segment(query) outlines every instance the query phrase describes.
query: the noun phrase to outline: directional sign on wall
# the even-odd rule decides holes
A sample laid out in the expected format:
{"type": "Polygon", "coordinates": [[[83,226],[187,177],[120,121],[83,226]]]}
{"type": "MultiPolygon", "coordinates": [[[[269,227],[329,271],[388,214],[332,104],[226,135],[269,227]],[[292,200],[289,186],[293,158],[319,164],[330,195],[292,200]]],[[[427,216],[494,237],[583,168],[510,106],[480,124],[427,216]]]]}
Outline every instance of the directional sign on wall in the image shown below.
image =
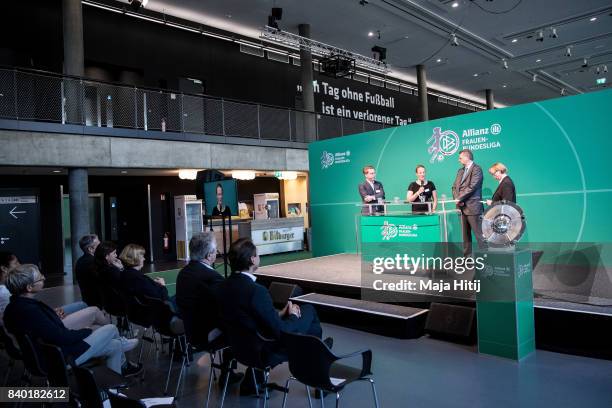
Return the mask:
{"type": "Polygon", "coordinates": [[[40,225],[39,216],[40,212],[38,191],[34,189],[0,189],[0,250],[14,252],[22,263],[32,263],[39,264],[40,256],[39,252],[40,230],[40,225]]]}

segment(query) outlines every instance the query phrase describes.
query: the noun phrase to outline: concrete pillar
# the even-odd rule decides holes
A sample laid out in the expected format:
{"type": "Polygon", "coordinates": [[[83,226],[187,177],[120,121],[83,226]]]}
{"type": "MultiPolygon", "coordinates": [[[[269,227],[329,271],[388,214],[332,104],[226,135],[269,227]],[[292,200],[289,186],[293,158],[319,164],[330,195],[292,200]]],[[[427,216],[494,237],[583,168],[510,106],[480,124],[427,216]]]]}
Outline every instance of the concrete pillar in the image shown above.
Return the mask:
{"type": "MultiPolygon", "coordinates": [[[[313,81],[314,73],[313,75],[312,56],[310,49],[301,46],[300,53],[300,66],[301,64],[300,77],[301,81],[303,110],[309,112],[314,112],[311,114],[304,114],[304,136],[305,142],[316,140],[316,123],[314,95],[313,81]]],[[[310,24],[299,24],[298,28],[300,37],[310,38],[310,24]]]]}
{"type": "Polygon", "coordinates": [[[88,178],[88,170],[85,168],[71,168],[68,173],[69,181],[70,222],[71,228],[71,239],[72,263],[73,269],[77,260],[82,254],[78,241],[82,236],[90,233],[89,216],[88,178]]]}
{"type": "Polygon", "coordinates": [[[64,73],[68,75],[83,76],[84,72],[84,58],[83,35],[83,21],[81,0],[62,0],[63,22],[63,34],[64,56],[64,73]]]}
{"type": "Polygon", "coordinates": [[[425,121],[429,120],[428,109],[427,81],[426,76],[426,69],[424,65],[417,65],[417,81],[419,97],[420,115],[420,121],[425,121]]]}
{"type": "Polygon", "coordinates": [[[494,95],[492,89],[485,89],[486,98],[486,102],[487,110],[491,110],[495,108],[494,105],[494,95]]]}

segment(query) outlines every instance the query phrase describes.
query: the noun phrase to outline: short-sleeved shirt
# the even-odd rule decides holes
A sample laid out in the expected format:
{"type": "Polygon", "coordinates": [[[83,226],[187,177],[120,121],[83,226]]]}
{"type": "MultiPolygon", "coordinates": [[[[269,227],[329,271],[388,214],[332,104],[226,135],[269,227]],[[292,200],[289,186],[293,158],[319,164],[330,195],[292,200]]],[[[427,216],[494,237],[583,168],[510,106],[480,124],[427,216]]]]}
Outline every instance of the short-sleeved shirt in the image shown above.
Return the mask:
{"type": "MultiPolygon", "coordinates": [[[[425,185],[423,186],[424,190],[417,198],[413,203],[422,203],[429,202],[433,201],[433,192],[436,188],[433,182],[427,181],[425,185]]],[[[412,212],[428,212],[430,207],[426,204],[412,204],[412,212]]],[[[408,187],[408,191],[417,192],[421,186],[415,181],[411,183],[408,187]]]]}

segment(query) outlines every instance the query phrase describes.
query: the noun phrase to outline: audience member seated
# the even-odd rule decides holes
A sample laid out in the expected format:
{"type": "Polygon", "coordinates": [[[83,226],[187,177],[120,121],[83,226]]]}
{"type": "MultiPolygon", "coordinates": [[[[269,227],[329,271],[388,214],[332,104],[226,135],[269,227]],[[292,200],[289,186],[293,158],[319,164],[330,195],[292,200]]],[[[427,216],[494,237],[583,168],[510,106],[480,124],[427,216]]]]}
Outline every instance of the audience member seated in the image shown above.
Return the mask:
{"type": "MultiPolygon", "coordinates": [[[[215,288],[225,279],[214,269],[214,264],[217,254],[217,243],[213,232],[207,231],[194,234],[190,240],[189,244],[190,262],[178,273],[176,285],[176,301],[179,312],[183,320],[187,337],[194,346],[204,346],[218,339],[222,333],[219,329],[218,308],[214,295],[215,288]]],[[[222,387],[226,377],[225,374],[229,368],[227,365],[233,357],[227,349],[223,354],[223,360],[225,364],[222,370],[219,383],[222,387]]],[[[236,383],[242,379],[242,374],[231,371],[229,383],[236,383]]]]}
{"type": "Polygon", "coordinates": [[[73,358],[76,364],[80,365],[95,357],[106,357],[107,366],[116,372],[125,376],[132,376],[142,372],[142,366],[134,364],[126,360],[124,352],[133,349],[138,343],[137,339],[127,340],[120,337],[116,327],[111,324],[105,325],[94,331],[88,328],[75,330],[67,328],[54,310],[33,297],[44,288],[44,277],[39,271],[37,266],[32,264],[23,264],[9,271],[6,281],[6,285],[12,295],[4,315],[4,322],[8,331],[15,335],[27,334],[35,341],[40,340],[60,347],[67,358],[73,358]]]}
{"type": "Polygon", "coordinates": [[[116,246],[112,241],[104,241],[98,245],[94,253],[94,258],[96,270],[96,273],[100,283],[105,284],[114,288],[119,289],[120,287],[120,276],[124,268],[121,262],[117,257],[116,246]]]}
{"type": "Polygon", "coordinates": [[[82,236],[79,241],[79,245],[84,254],[77,260],[75,267],[75,277],[80,289],[82,299],[88,306],[102,306],[102,300],[99,286],[96,274],[95,261],[94,254],[97,247],[100,243],[98,236],[94,234],[82,236]]]}
{"type": "Polygon", "coordinates": [[[142,246],[134,244],[128,244],[123,250],[119,257],[125,268],[120,275],[120,288],[122,292],[128,295],[143,297],[144,296],[157,299],[164,301],[168,301],[168,292],[163,278],[158,278],[152,279],[141,272],[144,262],[145,249],[142,246]]]}
{"type": "MultiPolygon", "coordinates": [[[[106,324],[110,323],[110,319],[98,307],[89,307],[83,302],[76,302],[56,308],[55,311],[66,327],[72,329],[79,329],[88,327],[94,329],[106,324]]],[[[0,277],[0,325],[3,318],[3,312],[10,300],[10,293],[3,283],[9,271],[21,265],[15,254],[8,252],[0,252],[0,268],[1,274],[4,278],[0,277]]],[[[45,279],[43,275],[42,279],[45,279]]]]}
{"type": "MultiPolygon", "coordinates": [[[[216,293],[220,309],[221,327],[227,327],[238,326],[242,328],[256,332],[269,339],[280,340],[280,331],[313,335],[322,338],[322,329],[315,309],[310,305],[299,306],[290,302],[280,311],[275,310],[270,294],[267,289],[256,282],[256,278],[253,274],[260,264],[260,260],[256,247],[250,239],[242,238],[233,243],[229,250],[228,256],[232,274],[218,286],[216,293]]],[[[256,386],[250,381],[253,376],[247,373],[241,388],[241,395],[253,394],[256,386]]],[[[283,354],[281,345],[277,342],[272,344],[270,352],[276,354],[283,354]]],[[[326,342],[330,347],[332,339],[328,338],[326,342]]]]}

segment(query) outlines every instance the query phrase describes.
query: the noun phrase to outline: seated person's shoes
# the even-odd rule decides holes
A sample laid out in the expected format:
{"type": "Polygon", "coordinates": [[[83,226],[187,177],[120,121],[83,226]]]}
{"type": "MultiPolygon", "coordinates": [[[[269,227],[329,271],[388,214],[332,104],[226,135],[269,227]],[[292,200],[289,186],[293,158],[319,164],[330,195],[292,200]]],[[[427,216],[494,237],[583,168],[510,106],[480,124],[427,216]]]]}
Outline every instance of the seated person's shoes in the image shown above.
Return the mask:
{"type": "Polygon", "coordinates": [[[139,363],[135,363],[128,361],[127,361],[122,368],[122,375],[125,377],[131,377],[136,376],[142,373],[143,371],[143,365],[139,363]]]}

